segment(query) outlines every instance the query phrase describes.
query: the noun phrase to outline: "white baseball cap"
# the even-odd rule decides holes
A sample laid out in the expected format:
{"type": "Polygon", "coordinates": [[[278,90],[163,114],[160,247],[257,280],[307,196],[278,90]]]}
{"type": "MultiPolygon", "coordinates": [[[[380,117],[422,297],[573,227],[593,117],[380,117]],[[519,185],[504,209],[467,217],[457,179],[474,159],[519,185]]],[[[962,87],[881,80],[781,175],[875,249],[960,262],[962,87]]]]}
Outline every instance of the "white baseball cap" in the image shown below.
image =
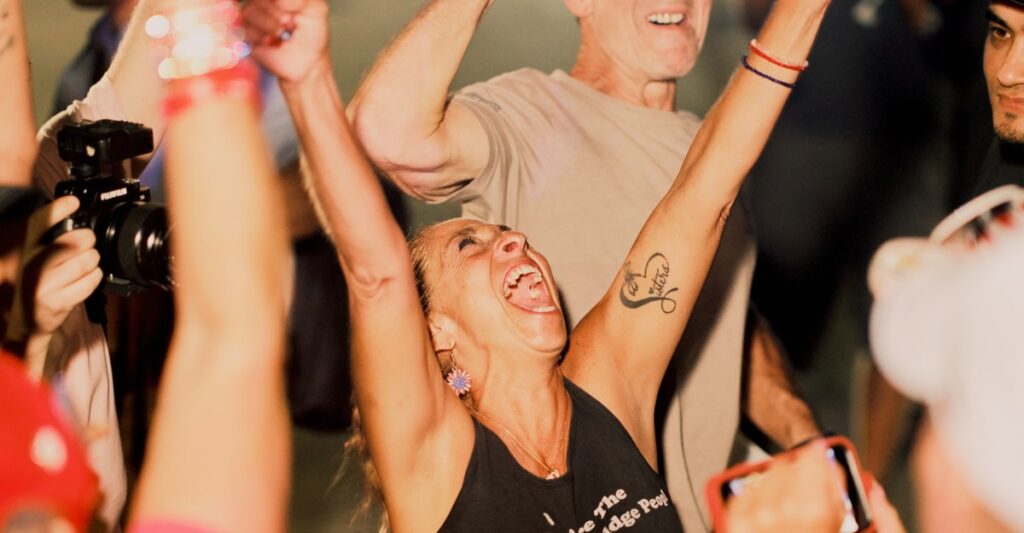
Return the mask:
{"type": "Polygon", "coordinates": [[[885,244],[874,257],[868,276],[875,296],[870,325],[870,338],[875,360],[881,372],[904,394],[927,405],[937,433],[950,452],[970,490],[993,513],[1010,526],[1024,531],[1024,403],[1024,189],[1007,185],[966,204],[940,224],[929,239],[905,239],[885,244]]]}

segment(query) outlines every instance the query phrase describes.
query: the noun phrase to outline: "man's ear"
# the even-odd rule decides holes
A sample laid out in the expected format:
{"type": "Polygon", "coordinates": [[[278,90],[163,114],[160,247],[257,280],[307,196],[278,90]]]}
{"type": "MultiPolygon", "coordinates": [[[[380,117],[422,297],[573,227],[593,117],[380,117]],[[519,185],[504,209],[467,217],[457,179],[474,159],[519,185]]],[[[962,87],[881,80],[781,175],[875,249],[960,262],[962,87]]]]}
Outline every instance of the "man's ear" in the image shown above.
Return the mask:
{"type": "Polygon", "coordinates": [[[456,329],[453,321],[447,316],[442,313],[433,312],[427,318],[433,348],[435,352],[448,351],[452,350],[455,346],[455,333],[456,329]]]}
{"type": "Polygon", "coordinates": [[[595,0],[562,0],[571,13],[578,19],[586,18],[593,13],[595,0]]]}

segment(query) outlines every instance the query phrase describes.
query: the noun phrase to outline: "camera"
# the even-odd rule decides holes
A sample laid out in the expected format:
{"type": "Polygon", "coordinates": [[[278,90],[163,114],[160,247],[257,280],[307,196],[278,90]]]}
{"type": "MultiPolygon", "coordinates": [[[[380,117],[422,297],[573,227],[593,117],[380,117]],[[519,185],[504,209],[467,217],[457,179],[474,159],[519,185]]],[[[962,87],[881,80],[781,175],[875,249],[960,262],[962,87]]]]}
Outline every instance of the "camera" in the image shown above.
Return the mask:
{"type": "Polygon", "coordinates": [[[57,138],[60,157],[69,164],[70,178],[57,183],[55,197],[72,195],[79,199],[81,205],[74,214],[51,229],[47,236],[51,239],[73,229],[91,228],[96,236],[96,248],[100,255],[100,267],[104,274],[103,290],[111,295],[128,296],[147,289],[169,290],[172,286],[171,268],[170,231],[166,207],[151,202],[150,190],[124,170],[130,158],[153,151],[152,130],[135,123],[106,120],[65,125],[59,132],[57,138]]]}

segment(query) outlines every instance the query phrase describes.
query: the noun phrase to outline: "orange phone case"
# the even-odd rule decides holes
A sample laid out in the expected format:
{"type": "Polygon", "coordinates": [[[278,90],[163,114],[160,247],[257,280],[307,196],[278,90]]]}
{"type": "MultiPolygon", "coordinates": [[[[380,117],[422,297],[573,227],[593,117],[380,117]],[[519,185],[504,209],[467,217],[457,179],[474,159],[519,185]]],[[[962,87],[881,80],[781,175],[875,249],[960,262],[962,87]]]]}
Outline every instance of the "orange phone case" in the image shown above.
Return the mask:
{"type": "MultiPolygon", "coordinates": [[[[794,453],[799,449],[799,447],[781,453],[765,461],[737,465],[717,474],[710,479],[706,485],[705,495],[713,521],[715,533],[728,533],[725,509],[725,503],[721,495],[721,487],[733,479],[745,476],[766,470],[772,462],[778,458],[794,453]]],[[[841,446],[850,451],[859,475],[863,472],[861,462],[854,446],[845,436],[831,436],[823,439],[827,448],[841,446]]],[[[875,528],[872,520],[866,528],[861,529],[857,533],[875,533],[875,528]]],[[[869,509],[865,494],[863,505],[869,509]]]]}

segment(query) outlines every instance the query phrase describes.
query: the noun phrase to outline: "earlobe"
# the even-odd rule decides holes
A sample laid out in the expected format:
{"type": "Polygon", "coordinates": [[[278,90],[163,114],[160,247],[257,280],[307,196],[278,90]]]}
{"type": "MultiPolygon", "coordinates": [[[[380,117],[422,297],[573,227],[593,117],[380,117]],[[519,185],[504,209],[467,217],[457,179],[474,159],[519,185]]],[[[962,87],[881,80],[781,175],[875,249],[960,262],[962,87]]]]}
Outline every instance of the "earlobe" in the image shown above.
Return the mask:
{"type": "Polygon", "coordinates": [[[579,19],[585,18],[591,15],[593,11],[594,0],[563,0],[566,6],[573,15],[579,19]]]}
{"type": "Polygon", "coordinates": [[[433,348],[436,352],[449,351],[453,349],[455,345],[455,339],[453,323],[448,317],[440,314],[433,313],[428,318],[428,326],[431,338],[433,348]]]}

